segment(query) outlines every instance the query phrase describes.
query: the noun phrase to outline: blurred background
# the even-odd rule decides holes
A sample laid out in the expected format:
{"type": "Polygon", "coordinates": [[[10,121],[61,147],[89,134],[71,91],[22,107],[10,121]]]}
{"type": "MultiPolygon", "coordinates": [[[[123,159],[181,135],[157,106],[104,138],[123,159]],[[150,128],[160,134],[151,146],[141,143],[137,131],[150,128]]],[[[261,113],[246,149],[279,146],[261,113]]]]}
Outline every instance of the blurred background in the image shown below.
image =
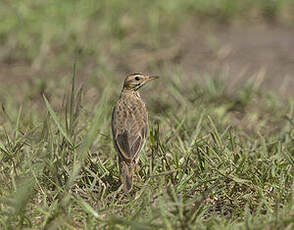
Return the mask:
{"type": "Polygon", "coordinates": [[[208,77],[222,78],[227,80],[229,90],[244,83],[249,78],[257,79],[256,83],[285,97],[294,96],[294,0],[140,0],[136,1],[122,0],[61,0],[28,0],[22,1],[2,0],[0,10],[0,100],[8,101],[8,94],[13,95],[13,100],[20,104],[26,100],[39,100],[40,94],[45,91],[62,94],[72,75],[73,63],[77,63],[78,79],[88,82],[97,89],[103,88],[109,79],[120,83],[127,73],[139,71],[162,75],[167,79],[175,74],[184,80],[196,79],[200,81],[208,77]]]}

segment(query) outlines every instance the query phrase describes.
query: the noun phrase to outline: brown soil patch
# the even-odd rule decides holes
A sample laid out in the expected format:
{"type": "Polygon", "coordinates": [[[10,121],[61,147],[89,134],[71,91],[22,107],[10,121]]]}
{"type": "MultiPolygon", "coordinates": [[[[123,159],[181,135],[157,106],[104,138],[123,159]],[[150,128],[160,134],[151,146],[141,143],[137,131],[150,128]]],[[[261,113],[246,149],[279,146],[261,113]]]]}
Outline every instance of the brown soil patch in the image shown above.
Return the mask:
{"type": "Polygon", "coordinates": [[[224,74],[231,79],[232,84],[240,84],[250,77],[257,76],[260,82],[265,88],[276,91],[282,95],[289,95],[294,96],[294,28],[286,28],[278,25],[240,26],[230,26],[219,25],[205,29],[205,31],[194,28],[184,29],[181,41],[184,51],[179,63],[187,73],[191,75],[196,71],[207,72],[213,75],[218,76],[224,74]]]}

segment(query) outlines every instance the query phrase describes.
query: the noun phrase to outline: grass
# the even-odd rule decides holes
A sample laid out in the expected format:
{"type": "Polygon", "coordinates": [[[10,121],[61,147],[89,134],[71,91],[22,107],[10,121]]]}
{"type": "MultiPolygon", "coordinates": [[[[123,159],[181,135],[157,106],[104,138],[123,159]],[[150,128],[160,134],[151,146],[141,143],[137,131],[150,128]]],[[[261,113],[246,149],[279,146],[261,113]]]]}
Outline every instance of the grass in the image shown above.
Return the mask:
{"type": "Polygon", "coordinates": [[[160,80],[143,89],[142,95],[150,113],[150,135],[140,157],[140,168],[137,173],[134,191],[128,195],[122,194],[116,153],[113,148],[110,127],[111,110],[119,94],[122,80],[114,77],[127,71],[126,66],[120,67],[119,59],[124,59],[129,50],[142,49],[149,54],[173,45],[171,38],[181,30],[182,25],[191,19],[213,23],[233,23],[239,20],[259,19],[268,23],[280,23],[286,26],[293,25],[292,0],[271,1],[233,0],[209,1],[142,1],[135,1],[130,8],[130,1],[114,0],[100,1],[100,5],[93,1],[51,1],[5,1],[0,8],[0,65],[8,68],[26,66],[29,71],[17,70],[17,74],[5,77],[0,87],[1,114],[0,123],[0,229],[292,229],[294,225],[294,98],[281,99],[276,94],[261,87],[260,79],[254,76],[235,89],[228,89],[229,82],[223,77],[192,73],[188,77],[176,62],[162,60],[156,56],[146,56],[149,72],[161,74],[160,80]]]}
{"type": "MultiPolygon", "coordinates": [[[[293,101],[281,102],[271,94],[263,93],[255,87],[253,79],[231,95],[227,95],[226,91],[222,86],[225,82],[208,81],[204,86],[193,80],[188,90],[175,75],[165,89],[158,94],[148,97],[148,105],[151,115],[150,137],[141,156],[141,166],[134,191],[129,195],[124,195],[121,190],[116,155],[112,146],[109,124],[112,103],[116,96],[110,96],[112,91],[119,91],[118,86],[112,82],[100,95],[96,108],[88,108],[84,106],[82,89],[78,90],[72,78],[72,90],[58,110],[54,109],[44,95],[45,110],[41,113],[37,123],[25,122],[30,114],[25,106],[21,107],[16,118],[8,118],[8,112],[2,126],[1,149],[1,206],[0,224],[2,229],[28,228],[67,229],[127,228],[132,229],[274,229],[292,228],[294,218],[293,189],[294,183],[293,101]]],[[[157,91],[158,85],[154,89],[149,86],[148,91],[157,91]]],[[[163,76],[161,82],[171,80],[163,76]]]]}

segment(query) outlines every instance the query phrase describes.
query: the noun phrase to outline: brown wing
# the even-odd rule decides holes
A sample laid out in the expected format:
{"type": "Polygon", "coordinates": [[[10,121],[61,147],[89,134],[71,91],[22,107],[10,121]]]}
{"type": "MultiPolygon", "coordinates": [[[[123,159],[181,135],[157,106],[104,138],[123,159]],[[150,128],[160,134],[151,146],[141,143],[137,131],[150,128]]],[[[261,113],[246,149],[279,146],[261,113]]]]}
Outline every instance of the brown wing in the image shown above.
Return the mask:
{"type": "Polygon", "coordinates": [[[118,105],[114,108],[112,118],[112,127],[114,143],[116,149],[122,159],[130,162],[138,159],[139,153],[143,146],[145,142],[147,133],[148,123],[148,117],[146,109],[143,104],[138,106],[134,109],[126,106],[118,105]]]}

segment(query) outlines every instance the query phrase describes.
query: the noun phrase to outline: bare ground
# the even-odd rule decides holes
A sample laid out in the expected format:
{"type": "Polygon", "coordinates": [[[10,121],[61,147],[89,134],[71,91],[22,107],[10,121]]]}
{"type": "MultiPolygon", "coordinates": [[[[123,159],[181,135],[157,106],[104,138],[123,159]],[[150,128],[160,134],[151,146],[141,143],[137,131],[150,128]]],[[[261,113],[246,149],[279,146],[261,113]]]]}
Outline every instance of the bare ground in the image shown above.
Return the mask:
{"type": "Polygon", "coordinates": [[[294,96],[294,28],[287,28],[276,25],[242,26],[234,25],[236,26],[229,27],[223,26],[217,26],[204,33],[197,34],[197,32],[192,33],[184,42],[184,47],[188,47],[183,58],[179,64],[187,71],[192,73],[196,69],[213,74],[217,76],[221,72],[226,75],[232,80],[232,84],[242,83],[246,79],[256,75],[259,78],[260,84],[269,89],[276,91],[282,95],[289,95],[294,96]]]}

